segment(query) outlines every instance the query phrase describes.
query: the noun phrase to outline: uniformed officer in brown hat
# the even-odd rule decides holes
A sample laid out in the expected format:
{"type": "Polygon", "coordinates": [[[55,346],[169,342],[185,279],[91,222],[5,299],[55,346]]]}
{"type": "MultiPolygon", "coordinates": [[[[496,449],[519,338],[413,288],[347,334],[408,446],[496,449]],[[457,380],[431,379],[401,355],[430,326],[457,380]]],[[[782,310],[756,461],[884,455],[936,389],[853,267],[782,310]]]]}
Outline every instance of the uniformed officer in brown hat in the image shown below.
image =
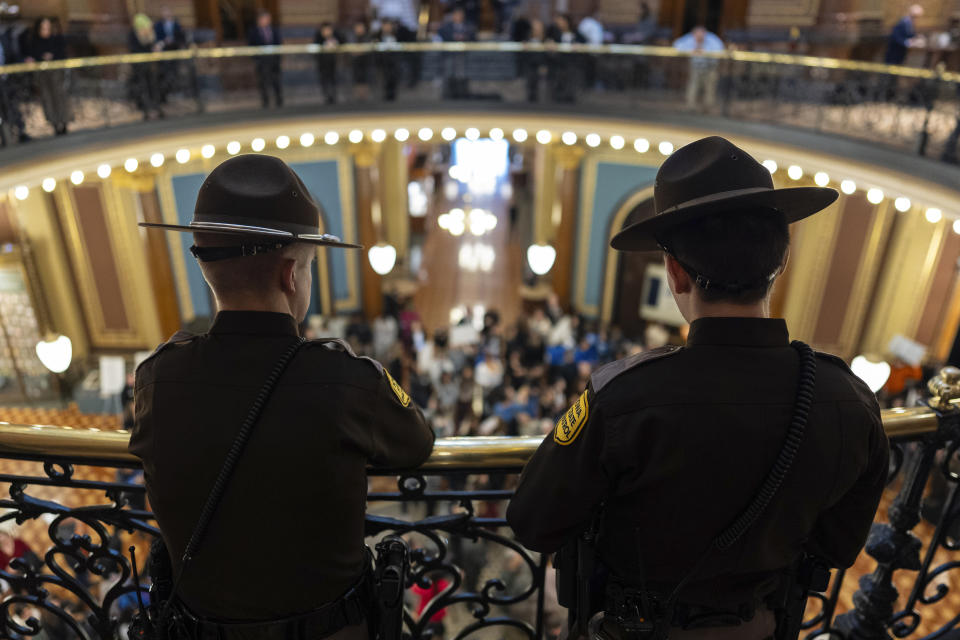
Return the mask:
{"type": "Polygon", "coordinates": [[[562,417],[524,469],[506,518],[523,544],[534,550],[553,553],[585,531],[597,534],[597,576],[606,576],[606,590],[595,607],[623,623],[618,636],[755,640],[772,636],[786,572],[804,552],[833,567],[850,567],[867,537],[887,474],[888,446],[875,397],[841,360],[790,341],[784,320],[770,318],[769,299],[774,280],[783,271],[789,247],[788,225],[824,209],[838,197],[834,190],[817,188],[774,189],[770,173],[750,155],[721,137],[709,137],[680,148],[662,164],[655,181],[655,213],[614,236],[611,247],[624,251],[662,251],[672,293],[690,328],[686,346],[656,349],[598,368],[578,402],[562,417]]]}
{"type": "Polygon", "coordinates": [[[356,356],[345,343],[335,340],[301,340],[298,327],[307,313],[316,246],[354,247],[319,232],[320,211],[296,173],[279,159],[264,155],[242,155],[226,161],[213,170],[201,187],[190,225],[146,225],[195,233],[194,253],[219,309],[207,334],[177,334],[140,365],[135,379],[136,422],[128,449],[143,461],[147,491],[173,563],[177,599],[189,614],[194,637],[239,638],[366,638],[361,578],[369,564],[363,543],[367,464],[405,469],[421,464],[430,454],[435,436],[410,397],[377,361],[356,356]],[[212,510],[205,533],[191,545],[202,510],[212,510]],[[234,467],[222,483],[220,479],[226,457],[234,456],[234,467]],[[234,452],[241,427],[250,433],[240,452],[234,452]],[[212,486],[222,484],[222,494],[210,508],[212,486]]]}

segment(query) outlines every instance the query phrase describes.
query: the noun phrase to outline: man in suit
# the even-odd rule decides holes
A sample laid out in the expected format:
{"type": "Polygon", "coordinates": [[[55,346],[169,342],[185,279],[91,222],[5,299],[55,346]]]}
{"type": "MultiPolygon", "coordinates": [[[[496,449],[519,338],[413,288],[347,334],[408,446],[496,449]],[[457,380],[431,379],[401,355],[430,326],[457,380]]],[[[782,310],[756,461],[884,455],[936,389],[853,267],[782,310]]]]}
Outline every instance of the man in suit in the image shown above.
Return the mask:
{"type": "MultiPolygon", "coordinates": [[[[172,51],[186,48],[186,34],[170,8],[165,6],[161,11],[161,18],[154,23],[154,30],[160,51],[172,51]]],[[[160,102],[166,102],[168,94],[177,87],[179,74],[179,61],[175,60],[161,62],[159,83],[160,87],[160,102]]]]}
{"type": "MultiPolygon", "coordinates": [[[[269,93],[272,91],[277,107],[281,107],[283,103],[281,67],[281,61],[279,56],[271,55],[261,55],[255,57],[256,70],[263,108],[270,107],[269,93]]],[[[248,32],[248,43],[252,46],[275,46],[283,43],[278,28],[273,24],[271,12],[261,8],[257,13],[256,25],[248,32]]]]}
{"type": "Polygon", "coordinates": [[[925,38],[916,34],[915,22],[924,15],[924,8],[918,4],[914,4],[909,8],[908,13],[899,20],[894,27],[888,39],[888,46],[885,54],[884,63],[892,65],[902,65],[905,61],[909,48],[920,47],[925,44],[925,38]]]}

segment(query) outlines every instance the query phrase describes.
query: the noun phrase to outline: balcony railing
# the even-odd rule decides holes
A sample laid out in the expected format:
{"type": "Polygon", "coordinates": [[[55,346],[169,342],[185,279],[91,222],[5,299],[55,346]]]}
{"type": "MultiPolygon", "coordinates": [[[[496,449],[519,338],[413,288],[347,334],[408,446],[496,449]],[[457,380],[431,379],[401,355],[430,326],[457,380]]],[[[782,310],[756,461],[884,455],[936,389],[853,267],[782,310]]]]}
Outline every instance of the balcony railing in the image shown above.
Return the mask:
{"type": "MultiPolygon", "coordinates": [[[[134,607],[134,592],[148,588],[135,582],[126,550],[132,544],[143,554],[151,538],[159,534],[152,515],[146,508],[142,482],[130,478],[138,462],[126,452],[128,432],[0,423],[0,482],[9,484],[9,498],[0,499],[0,522],[45,523],[49,545],[36,563],[16,559],[0,576],[10,587],[0,605],[0,637],[31,636],[52,625],[84,638],[117,638],[134,607]]],[[[499,637],[552,638],[563,620],[549,591],[549,560],[523,548],[513,538],[503,516],[515,476],[538,445],[540,438],[477,437],[439,439],[429,460],[421,468],[404,473],[372,468],[366,531],[369,538],[392,532],[407,536],[414,548],[408,586],[418,585],[432,594],[418,617],[408,611],[404,622],[412,638],[437,637],[430,618],[445,610],[446,636],[458,639],[494,626],[499,637]]],[[[951,573],[960,566],[960,501],[957,453],[960,443],[960,371],[947,370],[930,384],[934,396],[921,407],[883,411],[884,426],[892,444],[891,491],[900,486],[889,510],[889,522],[876,522],[865,549],[876,569],[860,579],[853,610],[841,613],[840,596],[845,572],[836,572],[827,593],[812,594],[803,637],[879,638],[912,636],[919,630],[933,638],[960,625],[960,614],[948,607],[951,573]],[[911,531],[920,523],[922,500],[928,481],[943,488],[944,501],[933,533],[926,545],[911,531]]]]}
{"type": "Polygon", "coordinates": [[[826,58],[738,51],[693,55],[664,46],[483,43],[352,44],[328,48],[316,44],[263,47],[196,48],[160,53],[119,55],[4,66],[0,78],[0,130],[6,143],[19,139],[21,115],[29,137],[50,136],[62,121],[69,121],[69,131],[110,128],[149,118],[250,112],[259,108],[261,95],[273,105],[279,92],[285,107],[317,108],[329,111],[400,105],[409,109],[502,104],[562,112],[604,114],[634,118],[656,112],[690,111],[740,121],[770,123],[875,142],[956,163],[960,121],[960,73],[826,58]]]}

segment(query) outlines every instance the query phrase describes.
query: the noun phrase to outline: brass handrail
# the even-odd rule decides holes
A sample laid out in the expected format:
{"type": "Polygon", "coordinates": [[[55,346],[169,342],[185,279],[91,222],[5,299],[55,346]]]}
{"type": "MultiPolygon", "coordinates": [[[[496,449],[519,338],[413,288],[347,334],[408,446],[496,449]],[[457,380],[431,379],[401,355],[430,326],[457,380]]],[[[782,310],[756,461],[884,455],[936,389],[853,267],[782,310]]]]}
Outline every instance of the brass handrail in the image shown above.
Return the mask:
{"type": "MultiPolygon", "coordinates": [[[[63,457],[80,461],[98,461],[126,463],[139,461],[126,450],[130,434],[126,430],[109,431],[93,428],[81,428],[17,424],[0,422],[0,458],[5,454],[35,457],[63,457]]],[[[526,462],[541,442],[542,437],[459,437],[438,439],[430,458],[421,468],[425,470],[496,468],[519,468],[526,462]]],[[[884,429],[889,437],[912,437],[935,431],[938,424],[936,414],[928,407],[887,409],[882,412],[884,429]]]]}
{"type": "Polygon", "coordinates": [[[498,42],[476,42],[472,43],[377,43],[343,44],[332,47],[316,44],[192,48],[167,52],[124,54],[74,58],[62,60],[4,65],[1,74],[8,75],[62,69],[73,69],[122,64],[134,64],[177,60],[306,54],[331,53],[351,54],[381,52],[549,52],[644,56],[677,58],[697,56],[744,62],[789,65],[822,69],[833,69],[885,74],[918,79],[936,79],[960,83],[960,72],[944,72],[938,69],[927,69],[860,61],[791,54],[743,51],[699,52],[680,51],[668,46],[634,45],[606,45],[498,42]]]}

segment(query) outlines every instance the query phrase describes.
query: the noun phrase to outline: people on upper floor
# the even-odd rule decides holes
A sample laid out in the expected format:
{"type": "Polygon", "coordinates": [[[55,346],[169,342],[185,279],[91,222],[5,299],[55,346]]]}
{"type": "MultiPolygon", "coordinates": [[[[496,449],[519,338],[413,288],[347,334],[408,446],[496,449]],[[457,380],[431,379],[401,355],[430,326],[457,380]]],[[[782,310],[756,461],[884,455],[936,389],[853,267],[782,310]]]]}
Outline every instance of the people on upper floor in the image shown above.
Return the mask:
{"type": "MultiPolygon", "coordinates": [[[[56,135],[63,135],[67,133],[67,126],[71,119],[70,103],[65,82],[64,70],[48,70],[35,75],[35,90],[41,104],[45,118],[53,128],[56,135]]],[[[46,17],[36,19],[26,47],[24,62],[45,62],[66,59],[65,41],[54,19],[46,17]]]]}
{"type": "Polygon", "coordinates": [[[467,42],[476,40],[476,30],[474,26],[466,21],[466,11],[461,6],[457,6],[448,11],[446,18],[438,31],[438,36],[445,42],[467,42]]]}
{"type": "Polygon", "coordinates": [[[546,34],[546,40],[558,43],[569,44],[586,42],[586,39],[578,30],[574,29],[571,17],[567,14],[558,14],[555,15],[551,24],[547,29],[546,34]]]}
{"type": "Polygon", "coordinates": [[[179,21],[168,6],[164,6],[161,10],[161,18],[154,24],[156,39],[162,46],[162,50],[168,51],[181,49],[185,47],[187,43],[186,34],[179,21]]]}
{"type": "MultiPolygon", "coordinates": [[[[161,106],[162,94],[160,79],[160,70],[155,62],[141,62],[130,66],[131,72],[129,89],[133,100],[144,114],[144,120],[149,119],[153,114],[160,118],[165,116],[161,106]]],[[[139,13],[134,16],[128,40],[130,53],[152,53],[162,50],[162,43],[158,42],[153,23],[146,14],[139,13]]]]}
{"type": "MultiPolygon", "coordinates": [[[[262,104],[265,108],[270,106],[272,95],[275,106],[279,107],[283,106],[283,92],[281,72],[281,60],[279,55],[262,55],[255,57],[255,67],[262,104]]],[[[257,12],[256,24],[248,31],[248,43],[252,46],[274,46],[282,44],[282,38],[279,30],[273,23],[272,14],[267,9],[262,9],[257,12]]]]}
{"type": "Polygon", "coordinates": [[[687,107],[693,109],[699,107],[709,109],[716,104],[716,91],[719,80],[718,76],[719,67],[717,58],[696,55],[707,52],[720,52],[724,50],[724,43],[718,36],[701,25],[697,25],[691,31],[674,41],[673,45],[676,50],[691,52],[686,98],[687,107]]]}
{"type": "Polygon", "coordinates": [[[884,58],[885,64],[902,65],[906,58],[909,49],[924,46],[926,41],[924,37],[916,34],[916,21],[924,15],[924,8],[917,3],[909,7],[907,14],[898,21],[889,35],[887,48],[884,58]]]}
{"type": "Polygon", "coordinates": [[[317,54],[317,67],[318,79],[326,104],[332,104],[337,101],[337,56],[333,51],[341,44],[342,40],[333,24],[329,22],[323,22],[315,33],[314,42],[322,47],[323,51],[317,54]]]}

